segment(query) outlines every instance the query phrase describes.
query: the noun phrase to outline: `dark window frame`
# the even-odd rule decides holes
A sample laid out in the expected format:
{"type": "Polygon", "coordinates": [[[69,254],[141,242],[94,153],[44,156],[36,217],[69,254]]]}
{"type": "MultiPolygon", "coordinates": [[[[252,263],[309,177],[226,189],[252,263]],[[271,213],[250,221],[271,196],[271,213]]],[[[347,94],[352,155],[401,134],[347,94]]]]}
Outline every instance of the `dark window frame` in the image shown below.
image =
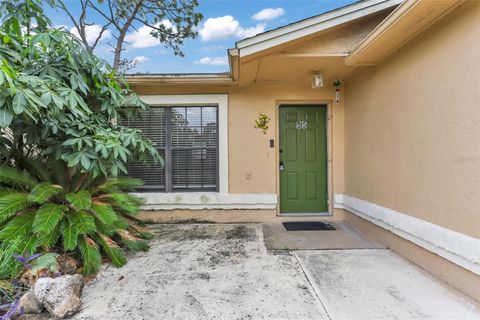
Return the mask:
{"type": "MultiPolygon", "coordinates": [[[[151,106],[151,110],[160,108],[164,109],[164,130],[165,132],[164,137],[165,141],[164,146],[156,147],[158,151],[163,150],[164,165],[162,169],[164,176],[164,186],[156,185],[145,185],[137,189],[138,192],[151,192],[172,193],[187,192],[185,193],[196,192],[219,192],[220,188],[219,165],[219,108],[218,104],[186,105],[171,105],[151,106]],[[208,108],[215,108],[215,146],[173,146],[172,139],[172,110],[175,108],[201,108],[200,115],[201,115],[200,126],[202,133],[204,129],[203,120],[203,107],[208,108]],[[182,189],[173,187],[173,164],[172,155],[175,150],[184,150],[188,151],[199,150],[203,153],[209,150],[215,150],[216,159],[215,160],[215,188],[206,188],[203,186],[204,182],[203,177],[203,168],[201,174],[201,188],[189,188],[188,183],[188,170],[187,173],[186,186],[182,189]]],[[[127,164],[127,169],[133,165],[142,166],[143,164],[127,164]]],[[[155,124],[153,124],[149,118],[148,128],[155,124]]],[[[145,132],[144,137],[149,139],[149,134],[145,132]]],[[[137,119],[124,122],[129,123],[137,121],[137,119]]],[[[203,157],[200,165],[203,167],[203,157]]]]}

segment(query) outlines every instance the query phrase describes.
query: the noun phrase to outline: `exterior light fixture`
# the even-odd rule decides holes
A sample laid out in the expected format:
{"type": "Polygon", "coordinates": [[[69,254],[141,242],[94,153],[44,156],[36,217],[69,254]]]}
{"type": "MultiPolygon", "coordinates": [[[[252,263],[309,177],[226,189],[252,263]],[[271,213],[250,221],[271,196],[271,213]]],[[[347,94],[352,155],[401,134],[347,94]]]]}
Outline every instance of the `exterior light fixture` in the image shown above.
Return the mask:
{"type": "Polygon", "coordinates": [[[338,104],[340,101],[340,91],[341,81],[339,80],[335,80],[333,84],[333,85],[335,88],[335,102],[338,104]]]}
{"type": "Polygon", "coordinates": [[[315,89],[323,87],[323,77],[321,73],[317,71],[315,71],[313,75],[311,81],[312,85],[313,86],[311,87],[315,89]]]}

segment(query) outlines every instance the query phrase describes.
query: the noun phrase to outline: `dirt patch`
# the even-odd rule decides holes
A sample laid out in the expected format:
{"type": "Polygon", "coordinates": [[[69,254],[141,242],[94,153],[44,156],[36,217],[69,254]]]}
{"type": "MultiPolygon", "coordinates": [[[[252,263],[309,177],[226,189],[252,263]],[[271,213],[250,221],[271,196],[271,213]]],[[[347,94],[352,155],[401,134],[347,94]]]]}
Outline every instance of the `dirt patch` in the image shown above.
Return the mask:
{"type": "Polygon", "coordinates": [[[201,279],[207,281],[209,281],[211,278],[210,274],[205,272],[197,272],[199,273],[194,273],[189,277],[191,280],[196,279],[201,279]]]}
{"type": "Polygon", "coordinates": [[[254,241],[258,240],[258,236],[253,228],[242,225],[238,225],[240,226],[236,226],[230,230],[227,230],[225,233],[226,239],[236,239],[250,241],[254,241]]]}
{"type": "Polygon", "coordinates": [[[162,241],[164,240],[173,241],[179,241],[200,240],[211,239],[216,236],[212,229],[207,224],[203,225],[204,224],[196,225],[197,224],[189,225],[185,225],[185,228],[179,228],[177,224],[162,224],[158,225],[152,225],[148,228],[155,234],[156,238],[162,241]]]}
{"type": "Polygon", "coordinates": [[[174,234],[173,233],[169,240],[175,241],[179,241],[198,240],[212,239],[215,235],[210,232],[209,233],[209,228],[204,228],[197,226],[197,227],[189,229],[183,230],[182,232],[178,232],[174,234]]]}
{"type": "Polygon", "coordinates": [[[192,219],[176,220],[165,222],[168,224],[215,224],[216,222],[208,220],[199,219],[191,218],[192,219]]]}
{"type": "MultiPolygon", "coordinates": [[[[211,220],[199,219],[195,218],[192,218],[188,219],[181,219],[183,220],[173,219],[161,222],[161,224],[174,224],[172,225],[181,224],[216,224],[216,222],[211,220]]],[[[158,225],[159,223],[160,222],[148,219],[142,219],[142,222],[149,225],[158,225]]]]}
{"type": "MultiPolygon", "coordinates": [[[[214,269],[220,266],[231,264],[237,264],[244,260],[248,255],[244,244],[240,242],[225,242],[220,248],[218,245],[211,248],[206,254],[207,257],[206,262],[209,267],[214,269]]],[[[205,263],[205,259],[201,262],[205,263]]]]}
{"type": "Polygon", "coordinates": [[[219,229],[216,224],[191,224],[187,225],[169,224],[159,224],[148,226],[151,230],[158,238],[167,239],[170,241],[180,241],[203,240],[213,239],[218,240],[223,240],[221,239],[236,241],[258,241],[258,235],[255,229],[250,225],[223,225],[219,229]]]}

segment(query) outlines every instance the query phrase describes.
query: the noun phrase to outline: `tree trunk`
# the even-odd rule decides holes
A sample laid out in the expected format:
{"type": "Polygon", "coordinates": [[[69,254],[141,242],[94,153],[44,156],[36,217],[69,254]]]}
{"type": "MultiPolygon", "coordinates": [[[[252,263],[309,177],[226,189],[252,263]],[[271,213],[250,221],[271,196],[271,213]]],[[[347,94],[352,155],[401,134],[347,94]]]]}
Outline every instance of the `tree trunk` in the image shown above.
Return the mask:
{"type": "Polygon", "coordinates": [[[126,33],[126,31],[122,31],[126,28],[124,28],[120,33],[115,47],[114,54],[113,68],[118,71],[120,64],[121,58],[121,54],[123,49],[123,45],[126,33]]]}
{"type": "Polygon", "coordinates": [[[118,71],[119,65],[120,67],[121,58],[121,54],[123,49],[123,45],[125,38],[126,34],[138,11],[142,5],[142,1],[139,1],[136,6],[133,10],[131,15],[130,16],[126,21],[124,25],[120,31],[119,35],[117,39],[117,43],[114,51],[114,55],[113,68],[118,71]]]}

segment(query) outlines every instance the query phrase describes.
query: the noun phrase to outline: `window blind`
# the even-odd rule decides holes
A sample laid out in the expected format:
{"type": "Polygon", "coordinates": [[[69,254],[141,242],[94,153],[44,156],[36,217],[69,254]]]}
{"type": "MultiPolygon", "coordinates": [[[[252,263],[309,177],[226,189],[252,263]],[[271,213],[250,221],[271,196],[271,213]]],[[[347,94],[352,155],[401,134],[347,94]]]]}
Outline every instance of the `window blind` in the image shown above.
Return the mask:
{"type": "Polygon", "coordinates": [[[164,168],[150,160],[145,163],[129,163],[127,167],[130,176],[142,179],[145,183],[141,190],[176,192],[185,191],[218,191],[218,108],[211,106],[183,106],[181,107],[154,107],[147,111],[141,111],[136,119],[123,121],[125,125],[142,130],[142,136],[151,140],[156,144],[156,148],[164,159],[165,163],[164,168]]]}

